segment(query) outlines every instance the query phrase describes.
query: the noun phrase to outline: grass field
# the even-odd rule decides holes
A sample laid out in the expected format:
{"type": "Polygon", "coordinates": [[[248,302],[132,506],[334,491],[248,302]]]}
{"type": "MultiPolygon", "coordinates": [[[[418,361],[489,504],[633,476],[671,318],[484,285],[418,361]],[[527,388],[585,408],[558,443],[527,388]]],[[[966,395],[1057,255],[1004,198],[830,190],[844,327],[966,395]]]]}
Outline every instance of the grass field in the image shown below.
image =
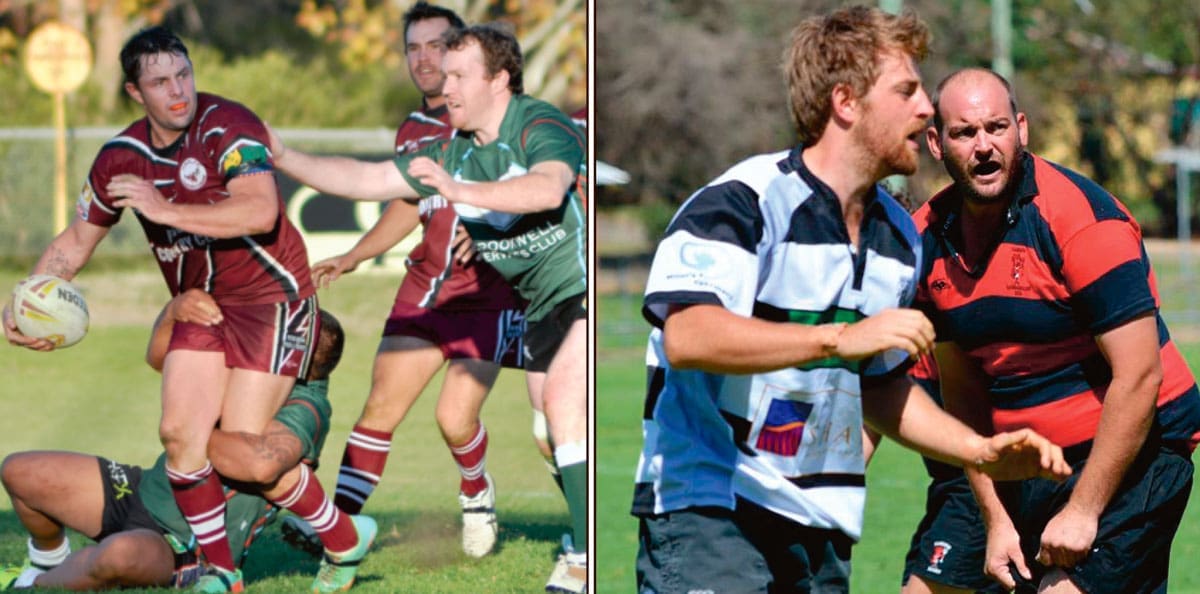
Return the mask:
{"type": "MultiPolygon", "coordinates": [[[[432,420],[438,377],[396,433],[386,474],[365,510],[379,521],[381,531],[373,552],[363,563],[355,593],[534,592],[542,589],[558,552],[560,535],[569,528],[565,506],[530,437],[530,413],[522,374],[505,370],[483,411],[489,434],[488,467],[497,484],[500,537],[497,554],[477,561],[464,556],[459,547],[458,474],[432,420]]],[[[159,377],[142,362],[149,327],[168,295],[156,268],[115,271],[86,271],[77,279],[89,302],[94,326],[78,346],[48,355],[7,347],[0,356],[0,373],[5,380],[0,413],[0,455],[31,449],[63,449],[98,454],[126,463],[149,464],[158,453],[159,377]]],[[[340,318],[348,333],[345,357],[331,379],[332,424],[318,476],[331,494],[345,440],[367,394],[374,349],[398,282],[398,277],[355,274],[320,293],[321,304],[340,318]]],[[[245,565],[250,592],[306,592],[318,563],[284,546],[274,528],[269,528],[245,565]]],[[[25,536],[6,497],[0,497],[0,564],[19,564],[25,556],[25,536]]],[[[0,287],[13,287],[24,271],[0,271],[0,287]]],[[[79,549],[87,540],[74,534],[72,548],[79,549]]]]}
{"type": "MultiPolygon", "coordinates": [[[[641,445],[641,420],[645,386],[644,347],[648,326],[640,320],[638,296],[602,297],[598,314],[599,335],[597,355],[596,404],[597,450],[597,545],[596,592],[633,592],[637,523],[628,512],[632,494],[633,475],[641,445]]],[[[854,548],[852,593],[873,594],[897,591],[908,542],[924,508],[924,494],[928,481],[918,455],[886,441],[868,470],[868,496],[863,540],[854,548]]],[[[1194,491],[1172,551],[1170,583],[1171,593],[1200,594],[1200,565],[1192,564],[1200,552],[1200,488],[1194,491]]],[[[1152,252],[1167,318],[1187,318],[1180,309],[1191,309],[1196,299],[1195,285],[1179,277],[1179,264],[1152,252]]],[[[1181,324],[1172,326],[1173,333],[1194,370],[1200,369],[1200,335],[1181,324]]]]}

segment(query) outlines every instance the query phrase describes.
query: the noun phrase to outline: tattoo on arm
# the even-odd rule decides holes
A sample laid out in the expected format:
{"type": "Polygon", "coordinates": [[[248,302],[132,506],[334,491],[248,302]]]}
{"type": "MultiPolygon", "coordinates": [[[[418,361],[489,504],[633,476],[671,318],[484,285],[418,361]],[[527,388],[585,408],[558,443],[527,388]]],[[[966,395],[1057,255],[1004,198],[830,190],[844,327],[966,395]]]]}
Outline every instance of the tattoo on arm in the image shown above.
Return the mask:
{"type": "Polygon", "coordinates": [[[78,271],[78,266],[73,265],[67,254],[57,247],[51,247],[46,254],[45,265],[45,273],[62,278],[73,278],[78,271]]]}
{"type": "Polygon", "coordinates": [[[300,462],[302,453],[300,441],[288,429],[272,426],[262,435],[256,435],[243,433],[242,438],[256,457],[262,460],[273,462],[280,465],[279,472],[281,473],[300,462]]]}

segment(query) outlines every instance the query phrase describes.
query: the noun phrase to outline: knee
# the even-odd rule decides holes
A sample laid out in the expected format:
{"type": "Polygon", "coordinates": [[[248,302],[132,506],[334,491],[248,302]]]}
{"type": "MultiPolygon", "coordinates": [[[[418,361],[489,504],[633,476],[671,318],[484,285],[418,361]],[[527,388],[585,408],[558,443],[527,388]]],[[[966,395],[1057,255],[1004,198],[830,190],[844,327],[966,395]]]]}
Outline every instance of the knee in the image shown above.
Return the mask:
{"type": "Polygon", "coordinates": [[[169,458],[173,458],[186,451],[194,449],[199,445],[199,452],[204,453],[206,449],[198,438],[195,428],[183,421],[163,419],[159,426],[159,438],[169,458]]]}
{"type": "Polygon", "coordinates": [[[8,455],[0,465],[0,480],[7,492],[12,493],[15,487],[29,471],[30,467],[29,453],[22,452],[8,455]]]}
{"type": "Polygon", "coordinates": [[[439,406],[435,412],[435,419],[440,430],[447,443],[459,444],[474,437],[480,425],[477,419],[466,416],[462,412],[439,406]]]}
{"type": "Polygon", "coordinates": [[[169,451],[172,448],[177,447],[186,442],[185,435],[186,435],[183,424],[164,419],[160,422],[159,429],[159,436],[161,444],[169,451]]]}
{"type": "Polygon", "coordinates": [[[114,585],[123,583],[123,579],[136,573],[138,560],[143,553],[131,542],[118,534],[110,537],[100,544],[89,568],[90,575],[97,581],[103,584],[114,585]]]}

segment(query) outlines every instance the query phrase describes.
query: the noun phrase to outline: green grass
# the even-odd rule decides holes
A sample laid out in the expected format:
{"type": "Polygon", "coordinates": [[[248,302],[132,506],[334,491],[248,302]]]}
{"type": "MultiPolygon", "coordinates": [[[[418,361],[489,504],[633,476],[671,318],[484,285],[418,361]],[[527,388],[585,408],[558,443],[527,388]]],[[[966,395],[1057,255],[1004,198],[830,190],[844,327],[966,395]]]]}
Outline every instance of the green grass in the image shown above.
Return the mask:
{"type": "MultiPolygon", "coordinates": [[[[598,526],[596,592],[634,592],[634,563],[637,547],[637,522],[629,513],[633,484],[633,476],[641,446],[641,420],[645,385],[644,347],[648,325],[640,318],[638,295],[600,298],[597,366],[603,371],[596,377],[597,477],[597,522],[598,526]]],[[[853,552],[852,592],[863,594],[898,591],[901,572],[910,537],[924,510],[924,495],[928,480],[918,455],[886,440],[869,468],[864,536],[853,552]]],[[[1200,566],[1192,561],[1200,554],[1200,489],[1195,489],[1174,543],[1171,561],[1170,589],[1171,593],[1200,594],[1200,566]]],[[[1194,370],[1200,370],[1200,335],[1193,329],[1172,325],[1173,334],[1194,370]]],[[[1164,257],[1155,259],[1161,286],[1178,286],[1182,284],[1174,266],[1159,266],[1164,257]]],[[[1170,307],[1188,299],[1184,294],[1163,292],[1169,317],[1170,307]]]]}
{"type": "MultiPolygon", "coordinates": [[[[354,592],[534,592],[542,589],[558,552],[560,535],[569,528],[565,505],[531,441],[529,407],[522,373],[505,369],[483,411],[489,434],[488,468],[497,482],[500,540],[497,554],[481,560],[468,559],[459,549],[458,474],[435,426],[433,410],[440,378],[436,378],[397,431],[384,479],[365,510],[380,522],[380,538],[364,563],[354,592]]],[[[0,368],[6,383],[0,390],[6,412],[0,415],[0,456],[23,449],[63,449],[98,454],[128,463],[149,464],[158,453],[159,377],[142,362],[149,326],[168,295],[156,270],[141,268],[123,271],[85,272],[77,279],[89,301],[93,325],[86,339],[72,348],[48,354],[1,346],[0,368]]],[[[318,476],[331,494],[346,437],[368,392],[374,349],[398,282],[397,276],[349,275],[319,295],[323,306],[338,316],[347,330],[347,352],[331,380],[332,424],[318,476]]],[[[245,565],[251,592],[306,592],[318,564],[282,544],[275,529],[268,529],[245,565]]],[[[0,564],[18,564],[25,556],[25,536],[6,497],[0,497],[0,564]]],[[[13,287],[22,273],[0,270],[0,288],[13,287]]],[[[75,534],[72,547],[77,549],[87,541],[75,534]]]]}

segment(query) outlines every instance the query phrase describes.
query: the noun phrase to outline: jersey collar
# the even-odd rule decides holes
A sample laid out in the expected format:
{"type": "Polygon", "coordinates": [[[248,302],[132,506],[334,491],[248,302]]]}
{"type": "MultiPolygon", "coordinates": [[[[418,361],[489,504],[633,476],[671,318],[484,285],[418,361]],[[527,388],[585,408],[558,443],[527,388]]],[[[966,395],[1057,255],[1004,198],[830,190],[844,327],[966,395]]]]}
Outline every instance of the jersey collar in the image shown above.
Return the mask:
{"type": "Polygon", "coordinates": [[[1015,226],[1020,219],[1022,209],[1038,195],[1038,189],[1036,181],[1034,156],[1027,150],[1021,155],[1017,171],[1018,177],[1015,190],[1005,216],[1005,232],[999,234],[995,242],[974,266],[969,266],[956,248],[956,244],[962,241],[961,218],[963,198],[954,185],[947,188],[942,195],[931,200],[930,208],[936,213],[937,224],[933,226],[933,232],[952,260],[972,278],[978,278],[982,276],[995,250],[1003,240],[1008,230],[1015,226]]]}
{"type": "MultiPolygon", "coordinates": [[[[786,158],[778,163],[779,170],[784,174],[795,172],[812,191],[812,195],[809,200],[822,214],[840,222],[839,229],[843,235],[842,240],[849,244],[849,236],[842,210],[842,204],[834,191],[808,168],[801,157],[805,146],[801,144],[792,149],[786,158]]],[[[875,184],[872,191],[868,192],[864,199],[863,209],[864,223],[871,219],[879,219],[887,222],[887,216],[878,195],[883,191],[879,184],[875,184]]],[[[864,231],[868,227],[863,225],[864,231]]]]}

